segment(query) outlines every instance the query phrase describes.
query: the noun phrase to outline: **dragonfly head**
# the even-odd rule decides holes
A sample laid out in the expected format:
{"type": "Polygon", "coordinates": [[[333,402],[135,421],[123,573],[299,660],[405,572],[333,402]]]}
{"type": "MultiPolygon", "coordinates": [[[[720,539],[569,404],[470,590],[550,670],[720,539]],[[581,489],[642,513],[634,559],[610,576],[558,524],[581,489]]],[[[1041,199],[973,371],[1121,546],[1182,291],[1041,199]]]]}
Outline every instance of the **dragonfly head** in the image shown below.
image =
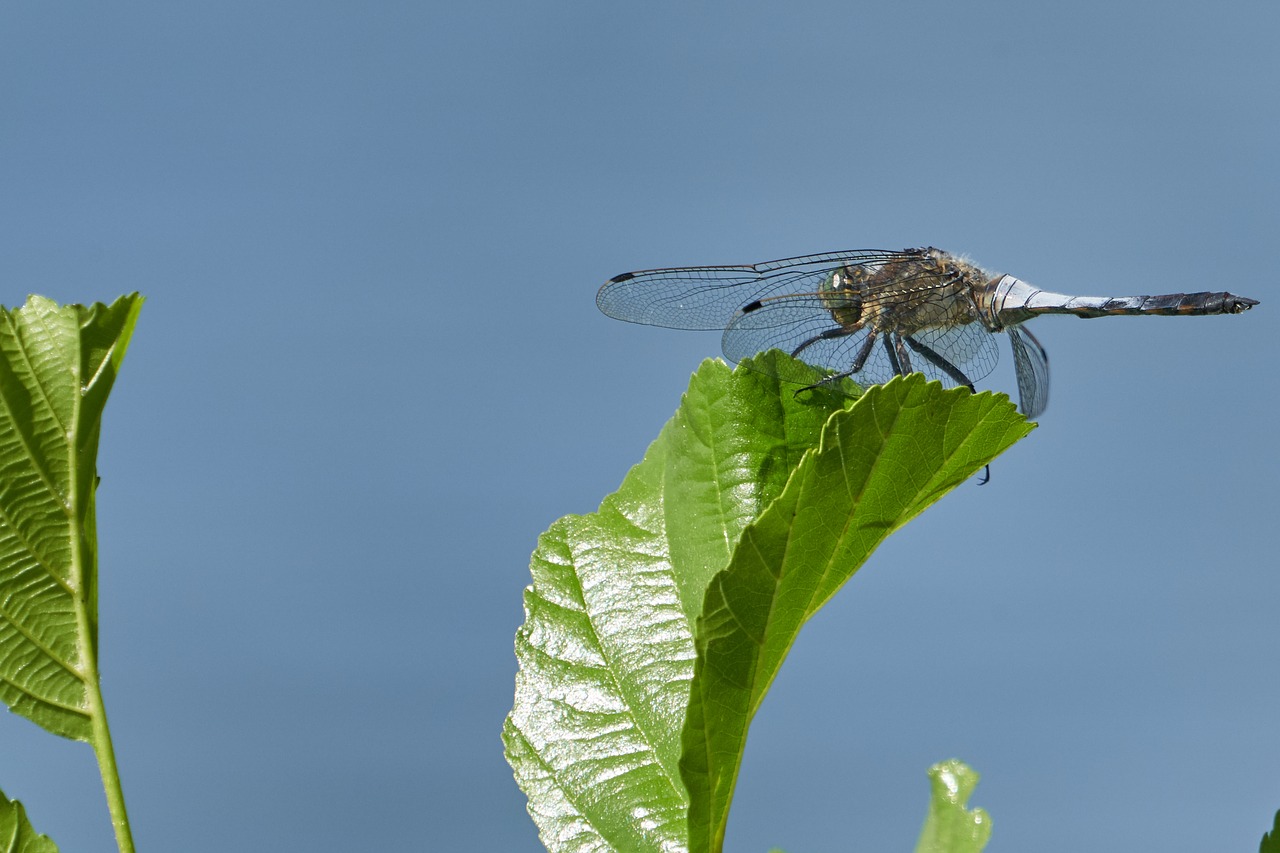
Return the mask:
{"type": "Polygon", "coordinates": [[[818,288],[825,308],[830,311],[836,322],[846,327],[855,326],[860,322],[863,308],[862,283],[865,276],[860,268],[845,267],[835,271],[824,278],[818,288]]]}

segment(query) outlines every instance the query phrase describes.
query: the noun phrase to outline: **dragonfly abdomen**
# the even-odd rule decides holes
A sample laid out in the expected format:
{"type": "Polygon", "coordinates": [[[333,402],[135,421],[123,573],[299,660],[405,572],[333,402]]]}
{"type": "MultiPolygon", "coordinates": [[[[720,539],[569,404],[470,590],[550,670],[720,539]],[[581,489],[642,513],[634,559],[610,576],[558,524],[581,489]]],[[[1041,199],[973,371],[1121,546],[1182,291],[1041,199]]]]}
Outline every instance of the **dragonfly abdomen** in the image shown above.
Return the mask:
{"type": "MultiPolygon", "coordinates": [[[[1256,300],[1236,296],[1226,292],[1199,292],[1201,293],[1119,297],[1073,297],[1059,312],[1087,318],[1114,315],[1208,315],[1241,313],[1256,304],[1256,300]]],[[[1060,313],[1048,310],[1041,313],[1060,313]]]]}
{"type": "Polygon", "coordinates": [[[1196,316],[1241,313],[1259,303],[1255,300],[1224,292],[1206,292],[1114,297],[1092,296],[1075,296],[1040,290],[1012,276],[1003,276],[995,285],[990,314],[998,319],[997,326],[1008,326],[1044,314],[1068,314],[1084,318],[1135,315],[1172,316],[1196,316]]]}

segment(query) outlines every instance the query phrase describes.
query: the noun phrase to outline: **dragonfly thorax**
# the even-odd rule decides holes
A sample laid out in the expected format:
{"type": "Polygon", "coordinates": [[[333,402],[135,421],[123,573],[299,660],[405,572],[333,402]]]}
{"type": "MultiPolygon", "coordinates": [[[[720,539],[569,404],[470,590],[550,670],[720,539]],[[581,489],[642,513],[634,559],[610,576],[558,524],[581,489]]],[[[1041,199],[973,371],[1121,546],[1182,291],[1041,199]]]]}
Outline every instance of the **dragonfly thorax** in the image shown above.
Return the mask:
{"type": "Polygon", "coordinates": [[[820,290],[825,305],[834,320],[848,330],[865,324],[880,331],[913,334],[924,329],[963,326],[982,319],[975,296],[986,286],[989,275],[973,264],[931,247],[876,265],[850,265],[834,271],[821,283],[820,290]]]}

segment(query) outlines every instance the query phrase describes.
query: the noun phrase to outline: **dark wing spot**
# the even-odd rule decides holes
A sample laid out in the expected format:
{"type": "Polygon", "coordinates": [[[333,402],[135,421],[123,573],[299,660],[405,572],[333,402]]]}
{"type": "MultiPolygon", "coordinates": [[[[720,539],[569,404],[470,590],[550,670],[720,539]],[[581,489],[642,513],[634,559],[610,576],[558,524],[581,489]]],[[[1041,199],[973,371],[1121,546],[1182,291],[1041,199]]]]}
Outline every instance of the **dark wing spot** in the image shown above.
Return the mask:
{"type": "Polygon", "coordinates": [[[609,283],[620,283],[631,279],[635,277],[635,273],[629,272],[614,277],[609,280],[609,283]]]}
{"type": "Polygon", "coordinates": [[[754,300],[746,305],[740,310],[744,313],[749,313],[762,307],[762,303],[761,300],[754,300]]]}

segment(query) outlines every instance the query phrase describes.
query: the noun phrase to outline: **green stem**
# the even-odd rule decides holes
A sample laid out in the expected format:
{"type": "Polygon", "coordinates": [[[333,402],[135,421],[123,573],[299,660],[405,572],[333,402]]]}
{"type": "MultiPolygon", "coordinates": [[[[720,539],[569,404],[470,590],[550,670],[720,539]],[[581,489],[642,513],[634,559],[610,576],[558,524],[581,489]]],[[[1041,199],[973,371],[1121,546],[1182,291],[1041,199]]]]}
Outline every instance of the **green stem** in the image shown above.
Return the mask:
{"type": "Polygon", "coordinates": [[[136,853],[127,815],[122,788],[103,701],[95,672],[88,698],[92,708],[93,745],[98,761],[112,823],[120,853],[136,853]]]}

